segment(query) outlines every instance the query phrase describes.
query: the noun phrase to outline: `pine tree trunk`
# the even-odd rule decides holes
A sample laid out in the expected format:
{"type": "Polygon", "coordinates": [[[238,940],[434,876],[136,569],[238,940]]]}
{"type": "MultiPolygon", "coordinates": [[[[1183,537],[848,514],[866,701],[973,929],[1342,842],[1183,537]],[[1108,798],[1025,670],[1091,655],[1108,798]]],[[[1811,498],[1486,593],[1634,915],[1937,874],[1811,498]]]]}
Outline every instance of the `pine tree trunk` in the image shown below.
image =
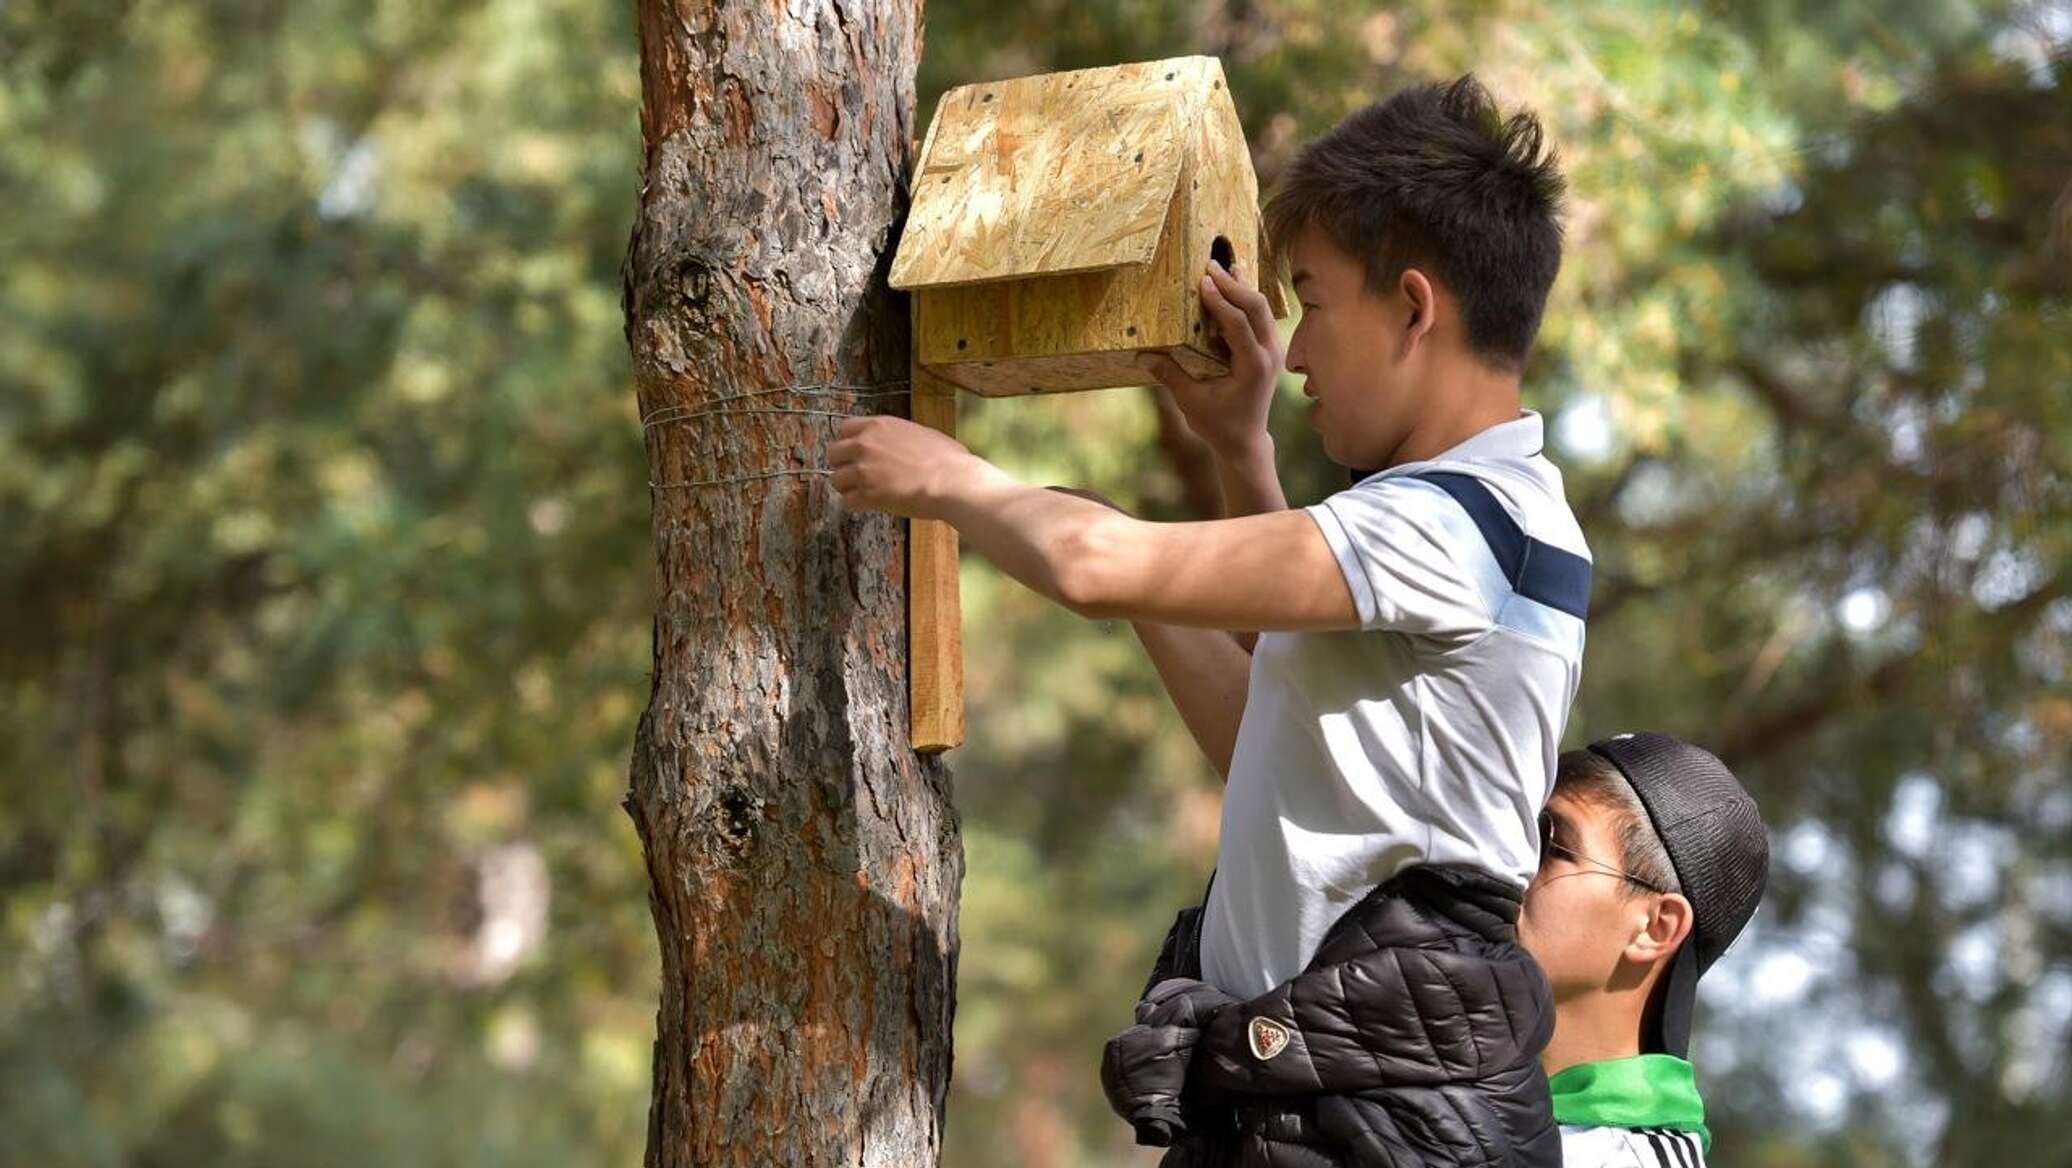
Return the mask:
{"type": "Polygon", "coordinates": [[[628,807],[644,845],[663,966],[647,1165],[935,1165],[949,1073],[961,849],[944,766],[908,748],[903,525],[880,516],[844,515],[819,468],[838,419],[800,411],[904,410],[903,399],[826,397],[778,388],[806,384],[878,384],[906,377],[909,351],[905,305],[883,283],[907,190],[920,0],[780,5],[638,0],[645,151],[641,204],[625,268],[627,330],[646,435],[659,577],[652,694],[635,742],[628,807]]]}

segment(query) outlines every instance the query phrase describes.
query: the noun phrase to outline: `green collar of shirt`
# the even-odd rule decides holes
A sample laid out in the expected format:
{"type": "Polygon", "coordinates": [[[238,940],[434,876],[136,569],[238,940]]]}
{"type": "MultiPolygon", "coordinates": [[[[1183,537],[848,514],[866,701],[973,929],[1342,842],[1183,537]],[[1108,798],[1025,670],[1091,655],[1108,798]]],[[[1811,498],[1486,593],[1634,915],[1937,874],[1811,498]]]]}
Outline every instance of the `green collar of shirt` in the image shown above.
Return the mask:
{"type": "Polygon", "coordinates": [[[1556,1122],[1565,1125],[1674,1129],[1696,1133],[1707,1153],[1710,1149],[1710,1134],[1704,1123],[1704,1107],[1696,1087],[1693,1067],[1688,1061],[1665,1054],[1645,1054],[1640,1056],[1579,1064],[1560,1071],[1549,1079],[1556,1122]]]}

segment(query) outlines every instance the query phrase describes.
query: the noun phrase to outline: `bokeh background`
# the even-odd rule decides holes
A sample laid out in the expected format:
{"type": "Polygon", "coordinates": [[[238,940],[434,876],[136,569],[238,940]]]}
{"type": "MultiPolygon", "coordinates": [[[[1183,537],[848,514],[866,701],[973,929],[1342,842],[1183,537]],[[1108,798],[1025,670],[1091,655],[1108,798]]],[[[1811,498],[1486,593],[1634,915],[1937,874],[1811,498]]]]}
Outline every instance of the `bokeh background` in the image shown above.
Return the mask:
{"type": "MultiPolygon", "coordinates": [[[[0,0],[0,1164],[30,1166],[631,1165],[642,1152],[658,964],[637,840],[618,804],[646,678],[652,598],[644,463],[620,326],[618,268],[636,205],[638,80],[630,4],[567,0],[0,0]]],[[[1202,51],[1222,56],[1265,182],[1306,138],[1398,85],[1470,71],[1541,114],[1569,170],[1568,257],[1528,379],[1600,565],[1585,680],[1568,739],[1664,728],[1714,746],[1758,792],[1775,837],[1772,892],[1752,932],[1707,981],[1696,1057],[1716,1122],[1715,1162],[1762,1166],[2072,1164],[2072,687],[2072,57],[2072,4],[1928,0],[1345,3],[1341,0],[939,0],[928,8],[920,111],[959,82],[1202,51]]],[[[952,756],[969,857],[947,1165],[1148,1165],[1101,1103],[1094,1071],[1173,909],[1198,891],[1214,854],[1218,793],[1124,627],[1080,622],[966,562],[971,741],[952,756]]],[[[1187,449],[1144,391],[967,405],[971,444],[1028,477],[1092,486],[1157,517],[1198,506],[1187,449]]],[[[1298,422],[1279,439],[1292,497],[1315,499],[1335,478],[1298,422]]]]}

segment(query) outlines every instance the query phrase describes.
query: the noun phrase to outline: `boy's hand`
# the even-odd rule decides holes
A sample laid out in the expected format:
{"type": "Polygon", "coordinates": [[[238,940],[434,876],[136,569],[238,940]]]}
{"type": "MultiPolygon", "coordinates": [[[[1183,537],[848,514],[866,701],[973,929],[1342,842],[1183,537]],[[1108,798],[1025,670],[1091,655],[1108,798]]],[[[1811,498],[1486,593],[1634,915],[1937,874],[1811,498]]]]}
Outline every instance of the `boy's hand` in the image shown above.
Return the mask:
{"type": "Polygon", "coordinates": [[[848,419],[842,423],[827,453],[833,484],[845,509],[882,511],[911,518],[940,518],[941,505],[954,494],[961,482],[983,463],[957,440],[925,426],[895,417],[874,416],[848,419]]]}
{"type": "Polygon", "coordinates": [[[1140,354],[1137,362],[1170,391],[1190,429],[1223,458],[1243,454],[1265,436],[1267,417],[1283,358],[1279,334],[1265,295],[1246,286],[1212,260],[1200,284],[1203,303],[1218,325],[1220,338],[1229,349],[1230,373],[1203,381],[1192,377],[1167,355],[1155,353],[1140,354]]]}

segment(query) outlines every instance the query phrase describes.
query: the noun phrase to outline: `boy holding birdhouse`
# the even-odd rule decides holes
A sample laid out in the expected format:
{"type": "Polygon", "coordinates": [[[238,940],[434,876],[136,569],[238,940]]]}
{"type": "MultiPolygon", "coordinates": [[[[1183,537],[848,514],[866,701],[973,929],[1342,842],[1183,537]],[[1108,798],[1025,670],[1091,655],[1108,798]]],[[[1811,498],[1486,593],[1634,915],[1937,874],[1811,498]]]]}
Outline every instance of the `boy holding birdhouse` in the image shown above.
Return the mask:
{"type": "Polygon", "coordinates": [[[1024,583],[1087,616],[1131,619],[1190,731],[1227,780],[1217,869],[1205,902],[1176,921],[1133,1025],[1109,1044],[1102,1072],[1109,1098],[1146,1143],[1172,1145],[1167,1165],[1558,1165],[1561,1149],[1538,1056],[1554,1025],[1547,981],[1516,941],[1521,893],[1538,868],[1538,822],[1580,670],[1591,561],[1534,413],[1520,409],[1520,375],[1560,262],[1560,175],[1531,114],[1501,115],[1475,80],[1410,88],[1354,114],[1300,152],[1266,209],[1267,233],[1305,310],[1284,351],[1265,295],[1215,264],[1201,277],[1201,297],[1229,350],[1229,373],[1199,381],[1162,356],[1146,362],[1215,455],[1231,517],[1196,523],[1146,523],[1085,498],[1022,483],[946,436],[895,417],[845,421],[828,459],[843,505],[951,522],[969,545],[1024,583]],[[1304,379],[1311,420],[1332,460],[1360,471],[1349,488],[1305,509],[1285,505],[1265,424],[1281,364],[1304,379]]]}

